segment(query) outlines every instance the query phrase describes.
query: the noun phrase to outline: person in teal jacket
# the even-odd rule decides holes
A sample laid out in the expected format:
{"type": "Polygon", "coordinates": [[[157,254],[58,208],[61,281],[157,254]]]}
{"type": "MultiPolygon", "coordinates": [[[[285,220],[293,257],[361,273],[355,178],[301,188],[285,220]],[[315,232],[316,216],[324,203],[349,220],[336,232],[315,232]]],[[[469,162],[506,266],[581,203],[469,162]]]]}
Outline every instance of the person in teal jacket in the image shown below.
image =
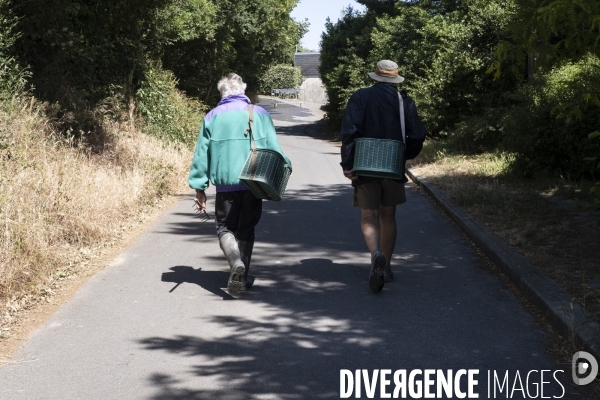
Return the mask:
{"type": "MultiPolygon", "coordinates": [[[[206,196],[205,191],[211,183],[216,186],[215,212],[216,228],[220,246],[230,266],[230,274],[227,285],[228,292],[236,292],[249,289],[253,283],[248,274],[255,237],[255,228],[261,218],[262,210],[262,199],[258,199],[238,178],[251,148],[251,137],[245,134],[249,124],[249,116],[248,107],[251,102],[245,94],[246,85],[238,74],[230,73],[219,81],[217,86],[222,98],[218,105],[204,117],[198,138],[188,180],[190,187],[196,190],[196,197],[199,211],[206,210],[206,196]]],[[[282,151],[277,139],[274,125],[267,111],[256,105],[253,108],[253,121],[252,132],[257,148],[269,149],[279,152],[291,164],[282,151]]]]}

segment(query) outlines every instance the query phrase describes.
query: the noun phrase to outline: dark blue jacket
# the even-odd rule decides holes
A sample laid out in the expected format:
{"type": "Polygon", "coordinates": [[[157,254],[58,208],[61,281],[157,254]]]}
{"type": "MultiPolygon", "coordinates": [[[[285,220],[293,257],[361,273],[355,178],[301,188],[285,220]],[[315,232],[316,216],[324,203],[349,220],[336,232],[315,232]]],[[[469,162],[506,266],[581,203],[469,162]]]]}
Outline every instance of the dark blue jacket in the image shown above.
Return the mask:
{"type": "MultiPolygon", "coordinates": [[[[357,90],[351,97],[348,102],[341,129],[342,141],[341,154],[342,158],[341,165],[344,170],[352,170],[354,160],[354,140],[361,137],[391,139],[402,141],[397,85],[390,83],[378,83],[370,87],[357,90]]],[[[426,129],[418,115],[415,103],[405,92],[401,92],[403,100],[405,116],[406,144],[406,150],[405,159],[413,159],[418,155],[422,148],[426,133],[426,129]]]]}

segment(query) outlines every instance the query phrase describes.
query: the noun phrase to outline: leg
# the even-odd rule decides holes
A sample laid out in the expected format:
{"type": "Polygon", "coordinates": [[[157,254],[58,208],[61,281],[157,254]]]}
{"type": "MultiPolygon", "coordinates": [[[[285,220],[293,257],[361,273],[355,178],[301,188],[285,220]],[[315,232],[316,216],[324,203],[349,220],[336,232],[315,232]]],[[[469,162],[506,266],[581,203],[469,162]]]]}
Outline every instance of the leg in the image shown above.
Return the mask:
{"type": "Polygon", "coordinates": [[[395,220],[396,206],[389,207],[381,205],[379,211],[381,231],[380,229],[380,238],[382,247],[382,251],[387,261],[387,265],[389,265],[394,251],[397,233],[396,218],[395,220]]]}
{"type": "Polygon", "coordinates": [[[245,269],[244,279],[246,288],[250,288],[254,282],[253,278],[248,276],[250,264],[255,238],[255,228],[261,218],[262,212],[262,200],[257,198],[248,190],[242,196],[242,203],[239,221],[238,222],[238,248],[239,246],[242,262],[244,263],[245,269]]]}
{"type": "Polygon", "coordinates": [[[238,222],[241,210],[241,198],[238,192],[217,192],[215,200],[215,222],[217,234],[219,238],[225,234],[229,233],[235,236],[237,235],[238,222]]]}
{"type": "Polygon", "coordinates": [[[238,240],[254,242],[255,236],[255,228],[261,219],[262,213],[262,200],[255,197],[249,189],[241,193],[241,200],[240,212],[236,227],[238,240]]]}
{"type": "Polygon", "coordinates": [[[382,205],[379,210],[381,230],[380,237],[381,239],[382,251],[386,260],[386,264],[384,270],[384,280],[390,283],[393,279],[393,274],[391,268],[391,259],[394,251],[396,240],[397,230],[395,216],[396,206],[388,207],[382,205]]]}
{"type": "Polygon", "coordinates": [[[380,207],[381,185],[378,180],[359,185],[355,189],[355,206],[361,207],[361,228],[368,248],[371,254],[371,270],[369,280],[369,286],[373,292],[379,292],[383,289],[384,283],[384,276],[383,271],[386,263],[384,255],[379,249],[380,233],[381,229],[379,220],[380,216],[380,207]]]}
{"type": "Polygon", "coordinates": [[[245,267],[242,261],[238,244],[236,240],[237,224],[239,217],[241,205],[241,198],[237,192],[225,192],[223,193],[217,193],[215,211],[217,232],[220,246],[230,266],[230,274],[227,285],[228,292],[236,292],[247,289],[244,277],[245,273],[245,267]]]}
{"type": "Polygon", "coordinates": [[[393,275],[391,267],[391,259],[394,251],[397,233],[397,229],[395,217],[396,209],[397,205],[406,202],[406,198],[404,184],[400,182],[386,179],[382,179],[382,183],[383,191],[381,204],[379,209],[380,213],[382,251],[387,261],[384,270],[384,278],[387,283],[393,280],[393,275]]]}
{"type": "Polygon", "coordinates": [[[361,227],[364,238],[370,253],[372,253],[379,249],[380,231],[379,210],[375,209],[361,209],[361,227]]]}

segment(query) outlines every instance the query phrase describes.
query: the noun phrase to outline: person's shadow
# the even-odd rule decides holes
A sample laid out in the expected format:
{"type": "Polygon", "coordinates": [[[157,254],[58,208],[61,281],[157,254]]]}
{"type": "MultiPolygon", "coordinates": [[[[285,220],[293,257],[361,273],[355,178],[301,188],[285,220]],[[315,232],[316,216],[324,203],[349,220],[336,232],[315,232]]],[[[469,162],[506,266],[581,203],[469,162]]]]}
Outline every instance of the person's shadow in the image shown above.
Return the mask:
{"type": "Polygon", "coordinates": [[[169,292],[173,292],[177,287],[183,283],[188,283],[195,284],[214,294],[223,298],[223,300],[234,300],[234,298],[221,288],[226,286],[229,275],[229,273],[222,271],[202,271],[201,268],[195,269],[189,266],[175,266],[170,268],[171,272],[166,272],[162,274],[161,281],[175,283],[175,285],[169,292]]]}

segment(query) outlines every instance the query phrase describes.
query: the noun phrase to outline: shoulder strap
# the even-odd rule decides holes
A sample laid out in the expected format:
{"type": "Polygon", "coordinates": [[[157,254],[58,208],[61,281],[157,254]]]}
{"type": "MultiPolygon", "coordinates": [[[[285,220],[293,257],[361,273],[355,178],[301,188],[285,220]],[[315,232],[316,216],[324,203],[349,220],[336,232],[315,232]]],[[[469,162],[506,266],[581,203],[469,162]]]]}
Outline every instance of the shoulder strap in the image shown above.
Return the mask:
{"type": "Polygon", "coordinates": [[[402,135],[403,143],[407,144],[406,143],[405,124],[405,117],[403,103],[403,99],[400,92],[398,92],[399,102],[399,107],[400,119],[402,135]]]}
{"type": "Polygon", "coordinates": [[[249,104],[248,106],[249,120],[249,125],[245,132],[246,137],[249,134],[247,133],[252,133],[253,123],[253,104],[249,104]]]}
{"type": "Polygon", "coordinates": [[[253,130],[253,104],[249,104],[248,108],[249,118],[249,125],[245,132],[246,137],[250,132],[251,140],[252,157],[251,162],[250,180],[253,180],[256,172],[257,150],[255,141],[253,135],[252,128],[253,130]]]}

